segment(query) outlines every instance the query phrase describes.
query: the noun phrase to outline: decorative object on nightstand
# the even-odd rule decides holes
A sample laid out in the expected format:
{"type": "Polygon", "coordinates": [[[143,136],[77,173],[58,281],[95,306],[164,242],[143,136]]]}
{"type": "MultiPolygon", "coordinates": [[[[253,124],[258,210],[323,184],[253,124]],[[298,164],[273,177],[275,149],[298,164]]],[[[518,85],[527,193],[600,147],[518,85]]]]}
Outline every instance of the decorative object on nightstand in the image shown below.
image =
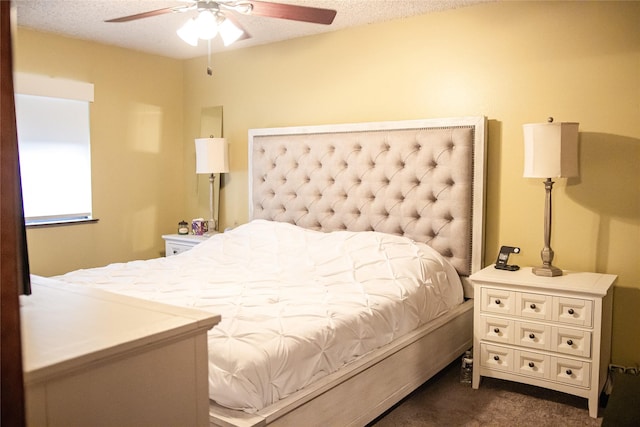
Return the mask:
{"type": "Polygon", "coordinates": [[[469,277],[474,287],[474,323],[473,388],[477,389],[483,376],[519,382],[576,395],[588,399],[589,416],[596,418],[598,414],[598,400],[607,380],[611,353],[612,287],[617,279],[615,275],[584,272],[567,272],[558,278],[532,275],[530,266],[516,271],[503,271],[490,266],[469,277]]]}
{"type": "Polygon", "coordinates": [[[188,223],[185,221],[183,220],[179,222],[178,227],[178,234],[182,235],[186,235],[190,233],[189,232],[188,223]]]}
{"type": "Polygon", "coordinates": [[[541,252],[543,265],[532,269],[535,275],[552,277],[562,275],[562,270],[552,265],[554,253],[550,246],[551,234],[552,211],[551,192],[554,183],[551,178],[567,177],[578,177],[578,123],[554,123],[551,116],[546,123],[524,124],[524,178],[546,178],[544,182],[546,191],[544,233],[544,247],[541,252]]]}
{"type": "Polygon", "coordinates": [[[209,179],[210,186],[209,202],[210,214],[208,226],[208,234],[214,234],[217,229],[217,221],[214,217],[213,201],[215,173],[224,173],[229,172],[228,155],[228,144],[226,138],[214,138],[213,136],[208,138],[199,138],[195,140],[196,152],[196,174],[210,174],[209,179]]]}

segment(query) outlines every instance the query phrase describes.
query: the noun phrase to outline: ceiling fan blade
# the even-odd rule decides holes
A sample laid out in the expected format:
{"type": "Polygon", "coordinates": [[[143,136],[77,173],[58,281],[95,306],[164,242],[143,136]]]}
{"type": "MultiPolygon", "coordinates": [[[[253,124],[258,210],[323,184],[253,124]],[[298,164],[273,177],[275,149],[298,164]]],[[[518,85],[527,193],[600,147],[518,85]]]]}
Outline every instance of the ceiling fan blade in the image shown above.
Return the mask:
{"type": "Polygon", "coordinates": [[[127,16],[106,20],[105,22],[111,23],[124,22],[151,17],[173,12],[177,9],[174,7],[167,7],[169,8],[164,8],[145,12],[127,16]]]}
{"type": "Polygon", "coordinates": [[[336,15],[336,10],[328,9],[277,3],[252,0],[248,2],[253,5],[250,15],[254,15],[300,21],[328,25],[332,23],[336,15]]]}

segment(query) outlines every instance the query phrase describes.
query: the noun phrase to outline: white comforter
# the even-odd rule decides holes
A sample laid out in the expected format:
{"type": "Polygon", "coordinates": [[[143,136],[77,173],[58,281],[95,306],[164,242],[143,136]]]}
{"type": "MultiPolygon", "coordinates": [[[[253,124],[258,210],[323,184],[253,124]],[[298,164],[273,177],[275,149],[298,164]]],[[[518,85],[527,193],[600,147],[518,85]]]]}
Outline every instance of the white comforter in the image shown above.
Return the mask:
{"type": "Polygon", "coordinates": [[[75,271],[55,278],[67,282],[87,285],[123,294],[181,306],[193,307],[221,314],[223,320],[209,332],[209,396],[221,405],[250,412],[258,410],[292,393],[319,378],[325,376],[366,353],[383,345],[440,315],[463,300],[462,287],[456,271],[440,255],[429,247],[402,237],[373,232],[352,233],[348,232],[321,233],[282,223],[256,220],[225,233],[216,235],[187,252],[171,257],[109,265],[105,267],[75,271]]]}

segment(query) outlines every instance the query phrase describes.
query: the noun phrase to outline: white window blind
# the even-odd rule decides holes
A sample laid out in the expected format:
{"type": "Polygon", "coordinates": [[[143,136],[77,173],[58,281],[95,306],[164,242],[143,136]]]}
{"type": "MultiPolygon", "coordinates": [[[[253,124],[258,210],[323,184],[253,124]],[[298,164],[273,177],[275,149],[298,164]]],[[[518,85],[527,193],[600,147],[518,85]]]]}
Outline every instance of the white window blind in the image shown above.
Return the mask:
{"type": "Polygon", "coordinates": [[[93,98],[93,85],[39,76],[29,76],[16,79],[16,112],[23,197],[26,223],[31,224],[84,220],[92,218],[91,169],[89,103],[93,98]],[[88,85],[91,91],[86,91],[88,85]]]}

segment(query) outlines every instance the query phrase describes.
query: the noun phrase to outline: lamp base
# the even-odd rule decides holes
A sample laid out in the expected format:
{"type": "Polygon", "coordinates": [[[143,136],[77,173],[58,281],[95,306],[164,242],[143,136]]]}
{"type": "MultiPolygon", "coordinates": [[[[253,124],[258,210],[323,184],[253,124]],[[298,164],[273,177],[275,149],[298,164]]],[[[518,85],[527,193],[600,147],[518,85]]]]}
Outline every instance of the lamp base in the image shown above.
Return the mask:
{"type": "Polygon", "coordinates": [[[562,270],[554,266],[550,265],[542,265],[544,266],[533,267],[532,270],[533,274],[540,276],[550,277],[554,277],[563,275],[563,274],[562,270]]]}

